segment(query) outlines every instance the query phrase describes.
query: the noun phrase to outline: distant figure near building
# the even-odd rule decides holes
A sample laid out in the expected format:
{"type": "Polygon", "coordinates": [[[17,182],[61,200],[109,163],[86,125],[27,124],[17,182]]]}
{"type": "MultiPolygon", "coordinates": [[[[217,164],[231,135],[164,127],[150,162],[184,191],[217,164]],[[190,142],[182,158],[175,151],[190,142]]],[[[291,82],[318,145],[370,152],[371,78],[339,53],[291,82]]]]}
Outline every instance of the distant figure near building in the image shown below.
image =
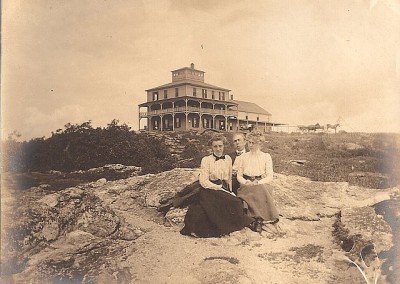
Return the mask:
{"type": "Polygon", "coordinates": [[[204,82],[204,76],[205,72],[195,68],[193,62],[190,67],[185,67],[172,71],[172,82],[146,90],[147,94],[147,102],[143,103],[139,105],[139,129],[150,131],[178,131],[212,129],[222,131],[235,132],[239,130],[247,130],[256,127],[260,130],[266,132],[270,131],[272,126],[277,124],[271,122],[271,114],[256,104],[251,102],[233,100],[233,96],[228,89],[208,84],[204,82]],[[147,123],[141,128],[141,123],[142,119],[146,119],[147,123]]]}

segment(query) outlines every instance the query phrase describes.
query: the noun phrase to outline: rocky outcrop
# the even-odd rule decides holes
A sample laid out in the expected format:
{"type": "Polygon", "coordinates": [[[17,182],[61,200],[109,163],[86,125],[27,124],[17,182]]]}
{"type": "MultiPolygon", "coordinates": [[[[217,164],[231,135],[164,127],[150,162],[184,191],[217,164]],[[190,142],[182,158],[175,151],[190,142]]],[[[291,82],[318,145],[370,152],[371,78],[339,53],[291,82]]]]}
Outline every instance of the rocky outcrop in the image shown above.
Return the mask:
{"type": "Polygon", "coordinates": [[[67,178],[80,178],[84,177],[87,180],[94,180],[104,178],[107,180],[117,180],[139,175],[142,171],[141,167],[133,166],[127,166],[119,164],[108,164],[101,167],[94,168],[87,170],[81,170],[72,172],[67,174],[67,178]]]}
{"type": "Polygon", "coordinates": [[[119,250],[128,247],[127,241],[132,241],[144,233],[140,229],[129,224],[122,217],[118,215],[90,190],[90,183],[89,185],[65,189],[59,192],[46,195],[42,188],[33,188],[21,195],[20,206],[9,212],[6,221],[8,221],[5,237],[5,244],[2,248],[2,256],[5,261],[2,262],[2,273],[4,277],[12,277],[15,281],[23,283],[23,279],[52,279],[50,283],[71,277],[98,275],[101,271],[101,262],[106,262],[106,260],[97,261],[98,256],[107,255],[115,261],[118,257],[119,250]],[[85,264],[84,266],[73,267],[77,263],[85,264]],[[84,268],[86,273],[79,271],[84,268]],[[91,261],[96,258],[96,262],[91,261]]]}
{"type": "Polygon", "coordinates": [[[381,277],[382,271],[381,272],[382,262],[377,254],[390,250],[393,245],[392,237],[393,239],[392,231],[388,224],[383,220],[382,216],[376,215],[374,208],[370,207],[360,207],[358,208],[345,208],[339,213],[333,226],[334,228],[333,234],[337,243],[342,248],[345,253],[344,259],[355,266],[360,268],[365,275],[365,279],[371,283],[375,283],[375,281],[381,277]]]}
{"type": "Polygon", "coordinates": [[[167,147],[168,147],[170,152],[172,156],[180,160],[182,159],[182,155],[185,150],[188,146],[197,147],[200,143],[199,139],[194,138],[199,134],[195,131],[188,131],[182,134],[178,133],[149,133],[148,135],[154,138],[162,140],[167,147]]]}
{"type": "MultiPolygon", "coordinates": [[[[33,282],[50,283],[66,282],[99,283],[206,283],[220,281],[240,283],[347,283],[362,280],[362,276],[352,262],[359,264],[370,279],[379,274],[382,263],[392,260],[376,257],[392,247],[392,230],[373,209],[373,205],[399,194],[399,188],[379,189],[370,189],[333,182],[323,183],[296,176],[275,175],[273,195],[281,215],[281,225],[287,232],[286,238],[271,240],[246,228],[223,238],[196,239],[179,235],[186,211],[185,208],[172,208],[165,216],[157,212],[160,201],[168,199],[198,178],[198,171],[191,169],[175,169],[164,173],[138,176],[112,181],[102,178],[97,181],[55,192],[46,192],[46,187],[35,187],[23,192],[11,192],[17,198],[8,205],[4,226],[5,240],[2,244],[2,280],[22,283],[27,279],[33,282]]],[[[386,283],[384,274],[378,283],[386,283]]]]}

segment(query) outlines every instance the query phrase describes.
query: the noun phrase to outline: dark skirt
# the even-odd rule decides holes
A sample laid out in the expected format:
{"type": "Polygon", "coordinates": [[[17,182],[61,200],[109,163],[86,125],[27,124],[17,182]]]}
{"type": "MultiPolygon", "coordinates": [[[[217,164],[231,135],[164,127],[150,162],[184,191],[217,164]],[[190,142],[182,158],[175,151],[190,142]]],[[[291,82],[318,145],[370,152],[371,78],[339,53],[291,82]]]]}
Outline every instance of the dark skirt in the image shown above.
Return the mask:
{"type": "Polygon", "coordinates": [[[186,235],[190,235],[194,234],[199,237],[216,237],[228,234],[232,232],[240,230],[255,220],[249,217],[244,214],[242,200],[226,192],[219,190],[214,190],[201,188],[194,202],[190,204],[184,221],[185,227],[181,230],[181,234],[186,235]]]}
{"type": "Polygon", "coordinates": [[[275,206],[272,196],[272,186],[265,184],[260,184],[258,185],[241,185],[238,191],[238,197],[244,200],[248,206],[248,210],[247,215],[254,218],[260,218],[266,221],[274,221],[278,220],[279,216],[278,212],[275,206]]]}

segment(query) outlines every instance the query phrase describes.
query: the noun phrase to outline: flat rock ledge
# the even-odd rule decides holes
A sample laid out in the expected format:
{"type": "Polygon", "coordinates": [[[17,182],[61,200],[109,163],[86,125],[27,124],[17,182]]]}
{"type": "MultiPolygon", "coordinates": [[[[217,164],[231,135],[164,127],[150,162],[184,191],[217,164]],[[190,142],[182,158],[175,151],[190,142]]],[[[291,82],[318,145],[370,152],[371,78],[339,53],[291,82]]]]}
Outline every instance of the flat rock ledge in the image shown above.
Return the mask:
{"type": "Polygon", "coordinates": [[[179,232],[187,209],[170,209],[164,217],[155,211],[161,201],[171,197],[198,178],[198,170],[179,168],[158,174],[139,175],[113,181],[102,178],[94,182],[47,194],[45,188],[38,186],[19,193],[18,204],[9,204],[4,217],[2,251],[2,281],[12,281],[25,284],[27,279],[33,283],[152,283],[161,281],[167,283],[179,283],[173,273],[177,266],[185,271],[185,279],[192,283],[210,283],[214,281],[228,281],[232,283],[301,283],[306,280],[310,283],[345,283],[362,277],[353,262],[361,266],[370,280],[378,275],[381,283],[386,283],[380,267],[388,259],[379,259],[378,255],[394,246],[391,228],[374,210],[373,205],[399,195],[399,188],[371,189],[349,185],[343,182],[315,182],[306,178],[276,174],[273,181],[274,190],[273,195],[281,215],[282,226],[288,231],[285,239],[271,240],[246,229],[221,238],[197,239],[181,236],[179,232]],[[277,282],[269,282],[258,272],[270,270],[277,282]],[[196,268],[180,263],[190,256],[197,264],[196,268]],[[162,260],[161,256],[169,253],[176,254],[162,260]],[[167,262],[177,258],[174,267],[167,262]],[[165,276],[166,270],[173,271],[165,276]],[[151,266],[152,274],[147,273],[151,266]],[[152,264],[155,258],[160,260],[152,264]]]}

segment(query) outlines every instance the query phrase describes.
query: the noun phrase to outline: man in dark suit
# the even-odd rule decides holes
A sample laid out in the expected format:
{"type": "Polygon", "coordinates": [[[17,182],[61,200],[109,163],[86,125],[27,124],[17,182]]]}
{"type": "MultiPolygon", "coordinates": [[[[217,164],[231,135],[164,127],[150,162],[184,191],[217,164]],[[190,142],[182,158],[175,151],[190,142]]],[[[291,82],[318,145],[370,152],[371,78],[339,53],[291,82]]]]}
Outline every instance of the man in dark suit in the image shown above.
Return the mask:
{"type": "MultiPolygon", "coordinates": [[[[234,163],[237,156],[239,156],[244,153],[246,152],[246,144],[245,135],[242,133],[235,133],[233,136],[233,143],[235,148],[235,152],[229,153],[229,155],[232,159],[233,164],[234,163]]],[[[240,186],[239,182],[237,180],[237,169],[233,168],[232,185],[232,190],[237,196],[237,191],[240,186]]]]}

